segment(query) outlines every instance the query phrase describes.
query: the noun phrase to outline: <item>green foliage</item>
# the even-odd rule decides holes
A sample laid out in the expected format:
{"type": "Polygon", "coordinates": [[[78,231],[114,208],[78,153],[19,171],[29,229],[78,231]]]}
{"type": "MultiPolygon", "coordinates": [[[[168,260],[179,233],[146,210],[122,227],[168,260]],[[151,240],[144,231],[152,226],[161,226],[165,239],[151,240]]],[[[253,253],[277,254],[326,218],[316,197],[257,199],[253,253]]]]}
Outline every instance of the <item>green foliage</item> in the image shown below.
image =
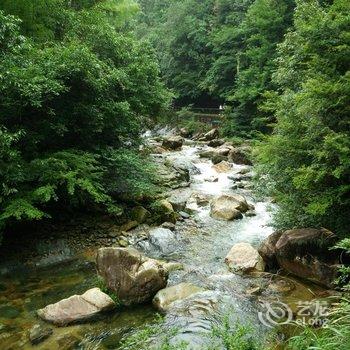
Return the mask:
{"type": "Polygon", "coordinates": [[[290,350],[335,350],[333,349],[345,350],[349,349],[350,345],[350,301],[344,298],[341,302],[336,305],[330,314],[326,325],[319,329],[314,329],[310,327],[303,326],[299,334],[289,339],[286,348],[290,350]]]}
{"type": "Polygon", "coordinates": [[[104,280],[101,276],[97,276],[96,279],[96,284],[95,286],[100,289],[100,290],[106,294],[113,300],[117,307],[122,305],[120,300],[116,293],[110,290],[107,286],[104,280]]]}
{"type": "Polygon", "coordinates": [[[191,107],[185,107],[180,110],[181,111],[176,112],[176,124],[177,124],[179,128],[185,128],[192,134],[198,133],[199,132],[201,133],[209,131],[212,128],[209,124],[198,121],[195,113],[191,111],[191,107]]]}
{"type": "Polygon", "coordinates": [[[147,325],[134,332],[123,339],[121,345],[118,349],[123,350],[131,350],[135,349],[144,350],[152,349],[163,350],[187,350],[187,344],[183,342],[176,343],[174,344],[170,344],[171,337],[172,338],[179,332],[174,328],[165,332],[162,326],[163,321],[162,317],[158,315],[153,324],[147,325]]]}
{"type": "Polygon", "coordinates": [[[242,42],[242,46],[236,53],[237,68],[235,84],[227,96],[227,100],[233,102],[233,109],[231,115],[231,119],[236,132],[244,132],[248,134],[250,131],[255,130],[266,132],[268,126],[271,121],[270,115],[264,113],[259,109],[262,99],[262,95],[266,90],[273,89],[274,85],[271,81],[272,74],[275,68],[276,48],[277,44],[282,41],[285,31],[290,27],[292,10],[294,4],[294,0],[255,0],[253,4],[248,8],[245,18],[237,30],[242,42]]]}
{"type": "MultiPolygon", "coordinates": [[[[215,341],[219,340],[225,350],[257,350],[263,348],[252,328],[252,327],[238,323],[233,326],[231,325],[228,317],[225,317],[219,326],[214,327],[212,333],[212,337],[215,341]]],[[[214,345],[213,350],[218,346],[214,345]]]]}
{"type": "Polygon", "coordinates": [[[159,0],[140,1],[143,12],[137,30],[145,35],[157,49],[163,75],[168,85],[175,92],[177,105],[183,106],[192,103],[200,107],[217,106],[224,103],[227,107],[227,118],[224,128],[225,133],[230,136],[239,134],[250,137],[253,131],[267,131],[271,122],[271,115],[260,109],[264,91],[276,88],[271,79],[276,64],[275,60],[277,56],[276,47],[283,39],[285,33],[291,24],[294,0],[237,0],[233,1],[223,0],[207,0],[203,1],[191,0],[167,2],[160,4],[159,0]]]}
{"type": "MultiPolygon", "coordinates": [[[[335,284],[339,287],[340,287],[345,291],[349,293],[350,291],[350,266],[345,264],[342,260],[342,264],[339,268],[339,275],[335,281],[335,284]]],[[[337,250],[339,249],[345,251],[348,255],[350,252],[350,238],[345,238],[337,243],[332,249],[337,250]]],[[[344,254],[342,254],[342,258],[345,258],[344,254]]]]}
{"type": "Polygon", "coordinates": [[[156,185],[156,168],[147,157],[141,155],[131,150],[123,149],[107,149],[103,154],[103,163],[108,170],[106,172],[104,176],[104,182],[106,185],[107,191],[113,195],[113,197],[134,201],[151,199],[160,191],[156,185]]]}
{"type": "Polygon", "coordinates": [[[295,30],[288,33],[279,48],[278,69],[275,75],[275,81],[279,86],[281,93],[271,95],[268,108],[273,107],[277,121],[274,132],[257,150],[257,157],[261,164],[260,173],[267,174],[268,185],[279,204],[279,211],[276,218],[276,226],[280,228],[309,226],[326,227],[339,233],[348,234],[350,206],[349,191],[350,160],[349,109],[350,85],[348,68],[350,63],[350,45],[349,41],[350,21],[349,13],[350,2],[342,0],[336,0],[331,6],[323,8],[317,1],[305,2],[299,0],[294,19],[295,30]]]}
{"type": "Polygon", "coordinates": [[[155,56],[150,46],[136,39],[125,31],[127,22],[138,7],[133,1],[84,1],[80,0],[69,2],[61,0],[40,1],[34,5],[32,1],[13,0],[0,3],[0,113],[0,182],[1,186],[0,199],[1,212],[0,225],[4,226],[16,220],[37,220],[55,215],[56,210],[84,207],[93,210],[106,210],[113,214],[119,214],[121,210],[117,202],[121,192],[131,197],[139,197],[154,190],[152,186],[154,170],[149,167],[147,159],[138,156],[139,136],[145,119],[161,114],[167,106],[170,97],[159,78],[159,71],[155,56]],[[22,21],[11,15],[6,15],[1,9],[21,17],[22,21]]]}

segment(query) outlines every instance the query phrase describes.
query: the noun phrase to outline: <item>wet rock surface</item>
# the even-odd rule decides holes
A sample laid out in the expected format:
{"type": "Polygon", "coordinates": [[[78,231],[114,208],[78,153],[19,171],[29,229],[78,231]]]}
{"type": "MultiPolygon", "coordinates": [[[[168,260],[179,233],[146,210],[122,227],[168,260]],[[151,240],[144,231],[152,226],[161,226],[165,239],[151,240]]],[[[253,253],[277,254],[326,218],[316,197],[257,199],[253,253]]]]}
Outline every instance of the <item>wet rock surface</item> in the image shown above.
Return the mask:
{"type": "Polygon", "coordinates": [[[252,247],[249,243],[238,243],[233,246],[228,254],[225,259],[225,262],[228,266],[231,271],[237,273],[249,273],[259,271],[264,271],[265,267],[265,264],[262,258],[259,254],[257,250],[252,247]]]}
{"type": "Polygon", "coordinates": [[[29,337],[31,344],[36,345],[42,342],[48,338],[53,334],[53,329],[49,327],[41,326],[43,325],[35,324],[31,329],[29,335],[29,337]]]}
{"type": "MultiPolygon", "coordinates": [[[[153,322],[156,310],[150,303],[153,297],[161,290],[168,290],[166,300],[171,302],[165,306],[165,317],[161,334],[178,328],[178,333],[171,338],[171,345],[183,340],[189,343],[191,349],[204,349],[209,345],[213,345],[210,335],[215,324],[231,310],[242,318],[240,322],[250,321],[254,326],[259,328],[259,322],[256,317],[259,300],[275,300],[286,296],[290,301],[295,293],[300,300],[300,284],[281,282],[278,277],[258,271],[245,276],[230,272],[224,262],[225,256],[235,244],[245,241],[255,247],[273,231],[266,225],[271,221],[267,201],[257,201],[251,190],[251,178],[253,174],[250,166],[236,164],[242,160],[231,161],[232,149],[241,148],[219,139],[216,131],[212,131],[213,141],[195,141],[186,139],[175,151],[162,146],[163,139],[176,135],[176,131],[169,130],[156,137],[148,136],[145,149],[155,161],[160,179],[158,184],[168,191],[156,201],[165,200],[163,208],[170,216],[170,221],[164,217],[157,223],[151,221],[160,213],[149,209],[142,199],[130,209],[128,219],[118,223],[108,218],[98,219],[86,217],[82,225],[77,223],[76,217],[60,228],[60,234],[65,235],[72,243],[68,245],[59,243],[56,235],[52,234],[50,253],[38,268],[44,268],[33,277],[33,273],[14,275],[8,268],[2,275],[9,279],[0,284],[0,296],[6,300],[5,310],[14,327],[5,326],[1,340],[9,348],[27,348],[29,330],[36,322],[33,311],[72,295],[79,295],[96,284],[94,260],[97,248],[103,246],[104,254],[99,251],[97,262],[98,268],[123,303],[134,307],[125,307],[108,313],[108,318],[102,314],[95,323],[84,323],[65,328],[54,327],[54,333],[42,343],[47,348],[53,349],[113,347],[132,331],[153,322]],[[242,216],[241,220],[219,220],[211,216],[211,203],[221,196],[237,196],[244,196],[235,200],[235,207],[242,216]],[[53,259],[51,254],[63,250],[63,256],[74,256],[76,251],[85,247],[93,247],[76,260],[61,260],[61,254],[53,259]],[[205,290],[191,294],[167,289],[182,284],[189,284],[205,290]],[[105,254],[109,250],[121,249],[118,245],[130,245],[142,249],[143,254],[132,249],[126,254],[105,254]],[[129,221],[136,221],[138,225],[126,232],[120,230],[120,226],[129,221]],[[224,173],[212,166],[223,161],[229,163],[224,173]],[[159,233],[159,228],[167,230],[165,234],[149,235],[152,229],[159,233]],[[209,157],[200,157],[201,152],[211,151],[209,157]],[[247,201],[254,203],[255,210],[247,201]],[[143,212],[148,217],[144,222],[143,212]],[[172,200],[178,195],[183,198],[172,200]],[[21,276],[17,282],[14,276],[21,276]],[[71,232],[78,227],[79,232],[71,232]],[[234,192],[231,186],[237,186],[234,192]],[[144,210],[150,211],[151,217],[144,210]],[[76,245],[77,250],[71,248],[76,245]]],[[[301,294],[310,299],[316,297],[306,287],[301,294]]],[[[4,322],[0,311],[0,327],[4,322]]],[[[233,325],[238,320],[230,319],[233,325]]],[[[243,147],[243,153],[250,151],[243,147]]]]}
{"type": "Polygon", "coordinates": [[[322,229],[304,228],[306,229],[298,229],[276,232],[265,240],[258,250],[270,268],[282,268],[286,271],[295,275],[326,286],[331,288],[334,280],[336,278],[340,260],[340,252],[330,252],[329,248],[335,244],[336,237],[332,232],[322,229]]]}
{"type": "Polygon", "coordinates": [[[93,288],[81,295],[75,295],[60,301],[54,304],[49,305],[44,308],[37,311],[39,317],[44,320],[59,326],[64,326],[72,323],[83,322],[91,319],[101,313],[112,309],[116,306],[113,300],[108,295],[104,293],[98,288],[93,288]]]}
{"type": "Polygon", "coordinates": [[[227,220],[227,221],[231,220],[240,219],[243,217],[241,212],[246,212],[249,208],[248,204],[246,200],[243,196],[239,195],[223,195],[211,201],[211,208],[210,215],[214,218],[220,220],[227,220]]]}
{"type": "Polygon", "coordinates": [[[125,305],[139,304],[151,300],[158,290],[162,289],[166,286],[168,277],[168,272],[157,260],[151,259],[146,257],[136,250],[131,248],[99,248],[97,255],[97,269],[99,274],[104,280],[109,289],[116,293],[121,303],[125,305]]]}
{"type": "Polygon", "coordinates": [[[198,293],[203,290],[203,289],[194,285],[190,283],[180,283],[180,284],[165,288],[165,289],[161,290],[157,293],[153,299],[153,304],[158,310],[163,312],[167,310],[171,307],[173,303],[187,298],[194,294],[198,293]]]}
{"type": "Polygon", "coordinates": [[[176,251],[178,245],[175,233],[171,230],[166,228],[156,228],[149,231],[149,241],[151,245],[153,245],[154,249],[161,253],[162,254],[168,255],[176,251]]]}
{"type": "Polygon", "coordinates": [[[180,136],[171,136],[163,139],[162,146],[167,149],[173,150],[177,150],[181,148],[183,144],[184,141],[182,137],[180,136]]]}

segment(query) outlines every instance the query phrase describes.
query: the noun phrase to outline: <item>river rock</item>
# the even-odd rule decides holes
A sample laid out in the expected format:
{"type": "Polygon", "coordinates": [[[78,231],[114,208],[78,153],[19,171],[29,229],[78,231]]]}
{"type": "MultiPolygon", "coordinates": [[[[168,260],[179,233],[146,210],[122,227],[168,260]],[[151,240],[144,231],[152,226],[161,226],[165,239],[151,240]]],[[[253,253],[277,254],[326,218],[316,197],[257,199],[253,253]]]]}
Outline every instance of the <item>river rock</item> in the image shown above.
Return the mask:
{"type": "Polygon", "coordinates": [[[268,289],[270,290],[277,293],[286,294],[290,292],[295,289],[295,285],[292,281],[280,278],[276,280],[275,280],[270,283],[269,282],[268,289]]]}
{"type": "Polygon", "coordinates": [[[184,219],[189,219],[190,217],[190,216],[187,212],[181,211],[180,210],[179,215],[184,219]]]}
{"type": "Polygon", "coordinates": [[[248,157],[247,154],[247,150],[239,149],[240,148],[235,148],[230,151],[228,155],[228,159],[229,161],[239,165],[252,165],[252,163],[248,157]]]}
{"type": "Polygon", "coordinates": [[[214,149],[210,148],[212,149],[206,149],[199,152],[198,154],[200,158],[205,158],[212,159],[213,155],[216,154],[214,149]]]}
{"type": "Polygon", "coordinates": [[[222,146],[225,142],[224,140],[220,139],[215,139],[208,142],[208,144],[209,147],[218,147],[222,146]]]}
{"type": "Polygon", "coordinates": [[[182,146],[184,141],[182,137],[180,136],[170,136],[165,138],[164,137],[162,144],[163,147],[170,150],[176,150],[181,149],[182,146]]]}
{"type": "Polygon", "coordinates": [[[101,313],[112,309],[116,306],[113,300],[108,295],[104,293],[98,288],[93,288],[81,295],[74,295],[66,299],[64,299],[54,304],[50,304],[44,308],[37,311],[38,316],[44,320],[59,326],[64,326],[69,324],[88,320],[101,313]]]}
{"type": "Polygon", "coordinates": [[[159,145],[154,145],[151,149],[151,153],[154,154],[162,154],[167,152],[167,150],[161,146],[159,145]]]}
{"type": "Polygon", "coordinates": [[[212,148],[207,149],[200,152],[199,153],[200,158],[206,158],[210,159],[213,163],[213,164],[217,164],[223,161],[227,161],[228,159],[228,157],[227,156],[230,150],[229,148],[223,148],[221,147],[216,149],[212,148]]]}
{"type": "Polygon", "coordinates": [[[227,156],[225,156],[221,154],[214,153],[211,158],[210,158],[212,162],[214,165],[218,164],[222,162],[226,162],[227,160],[227,156]]]}
{"type": "Polygon", "coordinates": [[[210,176],[212,177],[205,178],[204,181],[209,182],[217,182],[219,181],[219,177],[217,176],[210,176]]]}
{"type": "Polygon", "coordinates": [[[156,228],[149,231],[149,240],[152,245],[160,252],[163,254],[167,255],[172,253],[176,250],[177,242],[175,235],[175,233],[169,229],[163,228],[156,228]]]}
{"type": "Polygon", "coordinates": [[[250,287],[245,291],[247,295],[253,296],[260,295],[263,291],[263,289],[259,286],[252,286],[250,287]]]}
{"type": "Polygon", "coordinates": [[[188,201],[191,196],[193,192],[192,190],[188,188],[183,188],[185,189],[177,189],[170,192],[170,197],[167,198],[168,202],[172,205],[174,210],[178,211],[182,211],[185,209],[187,201],[188,201]]]}
{"type": "Polygon", "coordinates": [[[167,229],[172,230],[170,231],[175,231],[176,225],[170,222],[165,222],[163,223],[162,223],[161,227],[167,229]]]}
{"type": "Polygon", "coordinates": [[[328,249],[336,243],[336,236],[330,231],[323,229],[303,228],[305,229],[295,229],[275,233],[264,241],[259,249],[268,266],[276,266],[284,270],[297,276],[325,286],[329,288],[333,287],[333,282],[337,275],[339,266],[340,256],[340,251],[331,251],[328,249]]]}
{"type": "Polygon", "coordinates": [[[170,309],[168,309],[167,317],[173,318],[172,316],[176,319],[179,317],[186,317],[189,321],[194,319],[197,324],[201,320],[206,319],[212,315],[217,311],[221,300],[220,296],[220,292],[216,291],[203,291],[191,295],[186,298],[173,303],[170,309]]]}
{"type": "Polygon", "coordinates": [[[172,166],[172,162],[164,159],[165,158],[158,158],[152,157],[153,161],[157,164],[157,174],[156,183],[161,186],[174,189],[177,188],[184,187],[188,186],[188,182],[190,178],[189,170],[185,170],[172,166]]]}
{"type": "Polygon", "coordinates": [[[168,200],[164,199],[157,202],[156,211],[157,220],[161,222],[158,223],[169,222],[176,223],[176,218],[177,218],[176,214],[172,205],[168,200]]]}
{"type": "Polygon", "coordinates": [[[181,171],[186,173],[190,175],[193,175],[200,174],[200,171],[196,165],[192,163],[189,159],[185,158],[176,158],[168,156],[167,161],[176,171],[181,172],[181,171]]]}
{"type": "Polygon", "coordinates": [[[265,239],[260,245],[258,249],[258,251],[260,255],[264,260],[269,270],[271,270],[278,269],[278,265],[276,257],[276,244],[283,232],[281,231],[276,231],[265,239]]]}
{"type": "Polygon", "coordinates": [[[259,254],[257,250],[248,243],[238,243],[233,246],[228,254],[225,259],[225,262],[228,266],[231,271],[237,273],[246,273],[264,271],[265,267],[265,264],[262,258],[259,254]]]}
{"type": "Polygon", "coordinates": [[[53,334],[53,329],[49,327],[43,326],[39,324],[36,324],[30,329],[29,336],[30,341],[32,345],[36,345],[42,342],[48,338],[53,334]]]}
{"type": "Polygon", "coordinates": [[[176,301],[185,299],[192,295],[204,290],[190,283],[180,283],[180,284],[165,288],[165,289],[161,290],[157,293],[153,299],[153,304],[158,310],[163,312],[169,309],[172,303],[176,301]]]}
{"type": "Polygon", "coordinates": [[[186,128],[181,128],[179,131],[180,136],[186,138],[190,137],[192,133],[186,128]]]}
{"type": "MultiPolygon", "coordinates": [[[[206,194],[200,193],[195,193],[193,194],[192,194],[191,198],[194,198],[197,204],[197,206],[205,206],[209,204],[211,196],[206,194]]],[[[215,182],[219,181],[217,180],[218,181],[213,181],[215,182]]]]}
{"type": "Polygon", "coordinates": [[[211,130],[203,135],[199,140],[200,141],[210,141],[219,137],[219,132],[217,128],[215,128],[211,130]]]}
{"type": "Polygon", "coordinates": [[[179,271],[177,270],[182,270],[184,269],[184,265],[182,263],[172,262],[166,262],[168,263],[163,263],[164,268],[168,270],[168,272],[179,271]]]}
{"type": "Polygon", "coordinates": [[[139,222],[135,220],[131,220],[127,222],[120,227],[120,231],[128,232],[129,231],[133,229],[139,225],[139,222]]]}
{"type": "Polygon", "coordinates": [[[132,219],[141,224],[145,222],[151,215],[151,214],[148,210],[141,206],[137,206],[132,209],[130,214],[132,218],[132,219]]]}
{"type": "Polygon", "coordinates": [[[214,218],[220,220],[228,220],[226,221],[242,218],[242,212],[246,212],[249,208],[248,204],[246,200],[243,196],[239,195],[223,195],[211,201],[211,208],[210,215],[214,218]]]}
{"type": "Polygon", "coordinates": [[[231,164],[225,161],[221,161],[220,163],[216,164],[213,165],[213,168],[219,173],[225,173],[230,171],[231,169],[231,164]]]}
{"type": "Polygon", "coordinates": [[[108,288],[115,292],[119,299],[124,305],[139,304],[151,300],[158,291],[166,287],[168,276],[168,271],[156,260],[146,257],[136,250],[131,248],[100,248],[97,253],[97,269],[99,274],[104,280],[108,288]]]}

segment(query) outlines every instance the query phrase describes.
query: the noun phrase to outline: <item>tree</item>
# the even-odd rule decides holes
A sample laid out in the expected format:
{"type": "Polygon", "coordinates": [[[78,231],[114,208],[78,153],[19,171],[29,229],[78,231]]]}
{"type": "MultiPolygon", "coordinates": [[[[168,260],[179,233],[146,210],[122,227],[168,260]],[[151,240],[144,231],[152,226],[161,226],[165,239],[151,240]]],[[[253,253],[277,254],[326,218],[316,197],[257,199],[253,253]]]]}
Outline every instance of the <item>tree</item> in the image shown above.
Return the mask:
{"type": "Polygon", "coordinates": [[[227,133],[239,133],[248,136],[255,131],[267,132],[271,120],[270,115],[265,113],[259,109],[263,100],[263,95],[266,90],[274,90],[275,86],[271,78],[276,67],[275,60],[277,56],[276,46],[283,40],[284,34],[291,25],[291,20],[294,2],[293,0],[255,0],[248,9],[244,19],[233,33],[234,38],[240,43],[233,59],[236,68],[235,81],[225,92],[225,97],[232,107],[232,110],[227,121],[227,133]]]}
{"type": "Polygon", "coordinates": [[[25,30],[14,16],[0,12],[0,37],[1,41],[0,64],[0,141],[3,146],[0,156],[1,165],[0,180],[2,191],[0,195],[1,216],[0,223],[4,225],[15,220],[32,220],[55,215],[57,207],[65,209],[80,207],[103,210],[115,213],[120,211],[120,199],[114,194],[122,192],[133,196],[148,191],[152,183],[147,161],[136,154],[140,132],[146,119],[156,116],[167,106],[170,96],[160,81],[158,66],[151,48],[131,35],[124,32],[125,22],[134,11],[134,3],[130,2],[130,9],[125,1],[106,1],[86,2],[57,2],[69,14],[62,37],[56,37],[44,43],[34,33],[32,39],[21,35],[25,30]],[[140,185],[136,184],[133,175],[126,179],[119,177],[125,174],[124,169],[136,168],[140,185]],[[128,152],[120,151],[127,146],[128,152]],[[112,178],[114,188],[110,188],[112,178]]]}
{"type": "Polygon", "coordinates": [[[335,0],[332,5],[322,5],[316,0],[310,1],[298,0],[294,20],[295,30],[289,32],[284,41],[279,47],[278,69],[273,78],[280,90],[280,94],[272,96],[269,102],[269,108],[273,107],[277,121],[273,134],[258,149],[258,158],[261,163],[261,171],[268,174],[269,185],[279,204],[279,211],[276,217],[276,226],[286,228],[308,226],[323,226],[343,234],[347,234],[350,221],[350,187],[349,183],[350,167],[350,137],[349,133],[350,119],[350,76],[349,72],[350,60],[350,44],[349,40],[350,24],[350,3],[346,0],[335,0]]]}

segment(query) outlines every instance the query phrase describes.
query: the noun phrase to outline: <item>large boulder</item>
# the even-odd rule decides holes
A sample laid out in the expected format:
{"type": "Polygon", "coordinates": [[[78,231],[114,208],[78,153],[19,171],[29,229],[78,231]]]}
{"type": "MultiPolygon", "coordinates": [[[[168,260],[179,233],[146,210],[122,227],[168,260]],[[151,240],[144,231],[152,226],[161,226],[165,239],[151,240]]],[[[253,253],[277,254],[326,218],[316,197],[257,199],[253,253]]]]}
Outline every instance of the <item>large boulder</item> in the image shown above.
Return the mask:
{"type": "Polygon", "coordinates": [[[144,223],[151,215],[151,214],[148,210],[141,206],[137,206],[132,209],[130,214],[132,218],[132,219],[141,224],[142,223],[144,223]]]}
{"type": "Polygon", "coordinates": [[[220,139],[215,139],[208,142],[208,144],[209,147],[218,147],[222,146],[225,142],[224,140],[220,139]]]}
{"type": "Polygon", "coordinates": [[[268,268],[271,270],[274,269],[278,269],[278,265],[276,257],[276,244],[277,242],[280,238],[283,232],[281,231],[276,231],[265,239],[260,245],[258,249],[259,254],[260,254],[266,263],[268,268]]]}
{"type": "Polygon", "coordinates": [[[276,232],[265,240],[260,247],[259,251],[268,265],[274,267],[283,268],[284,270],[297,276],[328,287],[332,287],[334,279],[336,278],[339,266],[339,252],[335,251],[330,251],[329,248],[333,246],[336,240],[336,236],[328,230],[322,229],[305,228],[303,229],[295,229],[282,232],[276,232]]]}
{"type": "Polygon", "coordinates": [[[66,299],[64,299],[54,304],[50,304],[44,308],[37,311],[38,316],[44,320],[59,326],[64,326],[73,323],[86,321],[101,313],[112,309],[116,306],[113,300],[108,295],[104,293],[98,288],[93,288],[81,295],[74,295],[66,299]]]}
{"type": "Polygon", "coordinates": [[[156,260],[146,257],[133,248],[99,248],[97,255],[97,269],[99,274],[104,280],[108,288],[116,294],[121,303],[125,305],[139,304],[151,300],[158,291],[166,287],[168,276],[168,271],[156,260]]]}
{"type": "MultiPolygon", "coordinates": [[[[167,157],[166,161],[177,171],[180,172],[184,172],[190,175],[193,175],[200,174],[200,171],[189,159],[183,158],[167,157]]],[[[189,175],[187,179],[188,181],[189,179],[189,175]]]]}
{"type": "Polygon", "coordinates": [[[185,209],[187,201],[188,201],[194,191],[189,188],[185,188],[183,189],[176,189],[170,192],[169,195],[170,195],[167,200],[172,206],[174,210],[178,211],[182,211],[185,209]]]}
{"type": "Polygon", "coordinates": [[[180,136],[186,138],[190,137],[192,133],[186,128],[181,128],[179,131],[180,136]]]}
{"type": "Polygon", "coordinates": [[[175,189],[176,188],[189,186],[188,182],[190,178],[189,169],[182,169],[178,167],[173,166],[171,161],[166,158],[162,157],[162,158],[153,157],[152,159],[157,166],[157,177],[156,181],[157,185],[164,187],[175,189]]]}
{"type": "Polygon", "coordinates": [[[247,154],[248,154],[248,151],[243,149],[236,148],[229,151],[228,158],[229,161],[239,165],[252,165],[252,163],[249,158],[247,154]]]}
{"type": "Polygon", "coordinates": [[[160,253],[164,255],[168,255],[172,253],[176,250],[177,242],[176,237],[174,232],[169,229],[160,227],[161,228],[155,228],[149,231],[149,240],[151,245],[157,249],[160,253]]]}
{"type": "Polygon", "coordinates": [[[182,146],[184,141],[182,137],[180,136],[170,136],[165,138],[164,137],[162,144],[163,147],[170,150],[176,150],[181,149],[182,146]]]}
{"type": "Polygon", "coordinates": [[[226,221],[242,218],[242,212],[248,212],[249,206],[246,200],[243,196],[239,195],[223,195],[217,198],[216,198],[211,201],[211,207],[210,216],[216,219],[221,220],[228,220],[226,221]]]}
{"type": "Polygon", "coordinates": [[[264,261],[256,249],[252,247],[249,243],[238,243],[233,246],[228,254],[225,259],[225,262],[228,266],[231,271],[239,274],[255,272],[264,271],[265,267],[264,261]]]}
{"type": "Polygon", "coordinates": [[[169,222],[170,222],[175,224],[177,220],[177,216],[172,205],[168,200],[164,199],[155,203],[153,207],[155,216],[154,218],[158,223],[169,222]]]}
{"type": "Polygon", "coordinates": [[[217,139],[219,136],[219,132],[217,128],[215,128],[211,130],[203,135],[199,140],[200,141],[210,141],[214,139],[217,139]]]}
{"type": "Polygon", "coordinates": [[[206,149],[200,152],[199,153],[200,158],[207,158],[211,160],[214,164],[217,164],[223,161],[227,161],[228,159],[228,157],[227,157],[230,151],[230,149],[226,147],[222,147],[218,148],[212,148],[206,149]]]}
{"type": "Polygon", "coordinates": [[[36,345],[42,342],[48,338],[53,334],[53,329],[49,327],[40,325],[41,324],[35,324],[30,330],[29,335],[29,339],[32,345],[36,345]]]}
{"type": "Polygon", "coordinates": [[[157,293],[153,299],[153,304],[158,310],[163,312],[169,309],[172,303],[176,301],[185,299],[194,294],[203,291],[203,289],[194,285],[190,283],[180,283],[180,284],[165,288],[161,290],[157,293]]]}
{"type": "Polygon", "coordinates": [[[219,173],[225,173],[230,171],[231,169],[231,164],[225,161],[222,161],[218,163],[214,165],[213,164],[213,168],[219,173]]]}
{"type": "Polygon", "coordinates": [[[215,154],[223,156],[228,156],[229,152],[230,152],[230,148],[226,147],[222,146],[224,147],[220,147],[216,149],[215,148],[214,154],[215,154]]]}

